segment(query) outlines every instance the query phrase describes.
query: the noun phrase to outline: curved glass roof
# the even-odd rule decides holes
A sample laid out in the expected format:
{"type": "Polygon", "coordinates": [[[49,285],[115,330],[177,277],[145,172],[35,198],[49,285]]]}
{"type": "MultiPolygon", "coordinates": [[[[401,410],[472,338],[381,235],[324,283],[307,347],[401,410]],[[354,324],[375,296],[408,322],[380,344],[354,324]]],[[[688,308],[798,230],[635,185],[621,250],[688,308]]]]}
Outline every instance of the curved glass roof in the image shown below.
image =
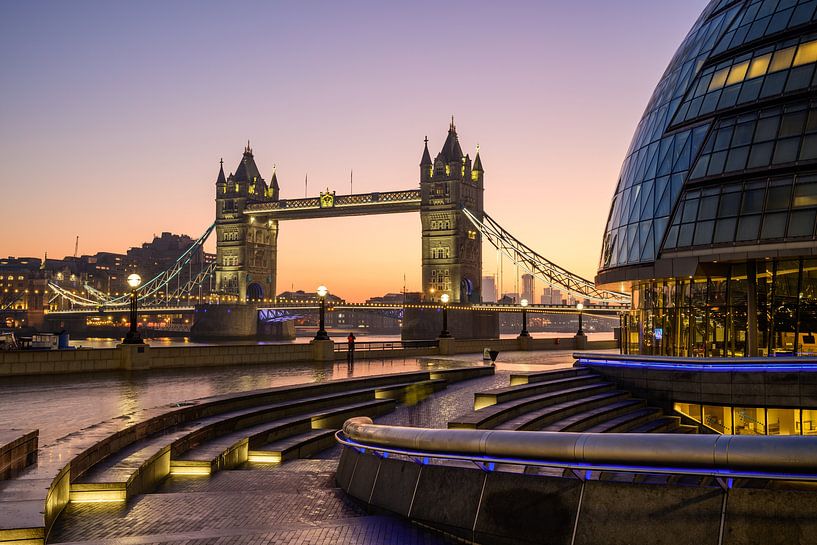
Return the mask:
{"type": "Polygon", "coordinates": [[[817,110],[809,101],[817,87],[817,0],[712,0],[684,40],[659,83],[638,126],[620,174],[604,236],[599,271],[653,262],[666,252],[688,247],[762,242],[794,236],[800,239],[815,234],[805,224],[816,212],[806,206],[795,206],[795,193],[808,185],[802,165],[817,160],[817,110]],[[729,196],[738,200],[738,211],[720,223],[720,207],[729,196]],[[765,188],[759,210],[748,203],[745,221],[741,198],[759,199],[756,186],[765,188]],[[779,201],[777,186],[789,188],[789,200],[784,211],[779,201]],[[768,196],[778,204],[765,205],[768,196]]]}

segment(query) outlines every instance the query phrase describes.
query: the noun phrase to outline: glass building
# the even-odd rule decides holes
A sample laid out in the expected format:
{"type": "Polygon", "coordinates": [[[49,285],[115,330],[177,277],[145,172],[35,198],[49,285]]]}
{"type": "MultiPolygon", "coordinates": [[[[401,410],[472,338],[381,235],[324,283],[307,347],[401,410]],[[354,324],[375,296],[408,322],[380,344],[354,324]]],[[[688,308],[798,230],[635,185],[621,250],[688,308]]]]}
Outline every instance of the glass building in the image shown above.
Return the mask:
{"type": "Polygon", "coordinates": [[[705,9],[669,64],[645,110],[621,170],[605,231],[597,281],[600,286],[633,292],[633,308],[622,323],[624,352],[676,356],[761,356],[779,353],[817,353],[817,242],[815,236],[817,213],[817,0],[713,0],[705,9]]]}

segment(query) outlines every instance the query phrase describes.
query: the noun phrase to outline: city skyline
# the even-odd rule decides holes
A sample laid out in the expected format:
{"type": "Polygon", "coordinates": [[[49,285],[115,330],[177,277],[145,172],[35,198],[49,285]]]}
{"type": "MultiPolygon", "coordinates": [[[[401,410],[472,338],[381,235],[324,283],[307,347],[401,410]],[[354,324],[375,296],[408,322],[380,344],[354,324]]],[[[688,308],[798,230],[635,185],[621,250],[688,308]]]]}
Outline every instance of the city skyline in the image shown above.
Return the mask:
{"type": "MultiPolygon", "coordinates": [[[[164,230],[197,237],[214,218],[213,187],[222,156],[227,171],[234,170],[247,139],[251,140],[262,175],[268,180],[276,164],[282,198],[302,197],[307,174],[310,197],[326,189],[348,194],[352,170],[355,192],[384,191],[417,186],[423,136],[434,155],[442,145],[450,115],[455,115],[464,152],[473,156],[478,143],[485,166],[486,210],[519,238],[564,267],[589,278],[595,274],[609,198],[636,119],[648,100],[646,88],[633,81],[658,81],[666,61],[706,2],[653,4],[639,1],[611,7],[597,1],[580,6],[517,4],[518,10],[467,4],[387,6],[358,3],[347,6],[241,6],[238,14],[212,3],[191,11],[183,2],[166,8],[151,4],[138,10],[92,3],[60,5],[37,17],[46,38],[31,43],[19,35],[31,8],[21,5],[3,7],[3,49],[16,53],[7,59],[7,105],[0,115],[7,130],[0,137],[0,157],[7,168],[0,175],[8,202],[25,202],[33,187],[40,188],[34,205],[48,221],[29,220],[30,206],[6,208],[8,223],[23,227],[0,241],[0,255],[71,256],[76,235],[80,235],[80,253],[125,250],[164,230]],[[247,20],[245,42],[223,38],[223,20],[240,14],[247,20]],[[594,164],[575,161],[587,148],[598,149],[594,164]],[[578,24],[597,35],[591,44],[573,30],[578,24]],[[655,19],[655,26],[641,29],[638,20],[655,19]],[[621,110],[607,111],[614,100],[621,110]]],[[[420,290],[419,217],[407,215],[285,222],[279,240],[278,291],[324,283],[353,300],[402,289],[420,290]]],[[[496,254],[486,250],[484,273],[496,273],[496,254]]],[[[506,263],[502,292],[514,290],[506,263]]]]}

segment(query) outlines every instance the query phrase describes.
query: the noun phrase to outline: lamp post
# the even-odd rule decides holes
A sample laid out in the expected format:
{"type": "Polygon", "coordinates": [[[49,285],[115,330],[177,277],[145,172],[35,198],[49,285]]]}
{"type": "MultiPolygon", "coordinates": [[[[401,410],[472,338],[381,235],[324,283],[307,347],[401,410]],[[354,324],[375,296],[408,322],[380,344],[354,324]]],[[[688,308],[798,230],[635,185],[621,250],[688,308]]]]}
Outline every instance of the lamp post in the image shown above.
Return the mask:
{"type": "Polygon", "coordinates": [[[142,281],[140,274],[134,273],[128,276],[127,281],[128,284],[131,289],[130,300],[130,329],[126,336],[123,340],[123,344],[144,344],[144,343],[137,329],[137,305],[138,297],[137,290],[142,281]]]}
{"type": "Polygon", "coordinates": [[[527,299],[522,299],[520,302],[522,309],[522,327],[519,337],[531,337],[527,329],[527,308],[529,303],[527,299]]]}
{"type": "Polygon", "coordinates": [[[314,339],[322,341],[330,339],[325,329],[325,300],[328,290],[326,286],[322,285],[317,288],[317,294],[320,299],[320,308],[319,329],[314,339]]]}
{"type": "Polygon", "coordinates": [[[448,294],[443,294],[440,299],[443,305],[442,309],[443,315],[443,322],[442,329],[439,335],[440,338],[449,338],[452,336],[448,330],[447,307],[448,303],[450,299],[448,294]]]}
{"type": "Polygon", "coordinates": [[[582,303],[577,303],[576,308],[578,312],[578,328],[577,335],[584,335],[583,328],[583,316],[582,312],[584,307],[582,303]]]}

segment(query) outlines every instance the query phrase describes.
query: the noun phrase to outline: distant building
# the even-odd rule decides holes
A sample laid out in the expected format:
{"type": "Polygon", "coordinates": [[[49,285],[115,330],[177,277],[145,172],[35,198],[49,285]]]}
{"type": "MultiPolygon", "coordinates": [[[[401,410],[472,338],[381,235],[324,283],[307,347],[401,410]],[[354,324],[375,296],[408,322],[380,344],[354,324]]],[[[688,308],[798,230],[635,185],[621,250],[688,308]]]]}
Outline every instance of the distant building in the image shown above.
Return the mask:
{"type": "Polygon", "coordinates": [[[43,312],[47,303],[47,282],[45,272],[42,268],[42,260],[38,258],[23,257],[19,258],[10,257],[0,260],[0,327],[18,327],[28,325],[35,325],[42,320],[43,312]]]}
{"type": "Polygon", "coordinates": [[[536,301],[534,300],[535,288],[535,277],[530,274],[522,274],[522,290],[521,299],[525,299],[532,304],[536,301]]]}
{"type": "Polygon", "coordinates": [[[563,295],[560,290],[556,289],[551,286],[551,287],[544,288],[541,298],[541,304],[546,305],[559,305],[564,304],[563,299],[563,295]]]}
{"type": "Polygon", "coordinates": [[[495,303],[497,301],[497,297],[496,278],[493,276],[482,276],[482,296],[483,302],[491,303],[495,303]]]}
{"type": "Polygon", "coordinates": [[[517,304],[521,301],[518,293],[513,292],[511,293],[507,293],[503,294],[502,298],[497,302],[500,304],[517,304]]]}

